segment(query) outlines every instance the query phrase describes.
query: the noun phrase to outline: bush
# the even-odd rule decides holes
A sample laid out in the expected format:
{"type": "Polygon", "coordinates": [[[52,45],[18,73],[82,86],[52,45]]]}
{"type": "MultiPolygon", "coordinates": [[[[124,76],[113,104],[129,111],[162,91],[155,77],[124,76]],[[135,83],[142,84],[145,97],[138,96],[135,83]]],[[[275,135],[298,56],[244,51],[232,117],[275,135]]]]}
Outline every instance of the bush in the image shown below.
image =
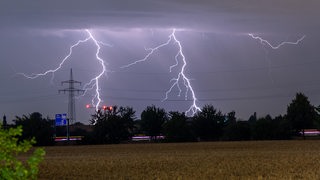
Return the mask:
{"type": "Polygon", "coordinates": [[[38,167],[39,163],[43,160],[45,153],[44,149],[40,148],[35,149],[34,151],[26,161],[19,160],[18,157],[21,153],[25,153],[29,151],[35,143],[35,139],[28,140],[18,141],[18,137],[22,135],[22,129],[21,125],[16,128],[12,128],[5,130],[0,126],[0,179],[12,179],[16,180],[23,179],[36,179],[38,172],[38,167]]]}

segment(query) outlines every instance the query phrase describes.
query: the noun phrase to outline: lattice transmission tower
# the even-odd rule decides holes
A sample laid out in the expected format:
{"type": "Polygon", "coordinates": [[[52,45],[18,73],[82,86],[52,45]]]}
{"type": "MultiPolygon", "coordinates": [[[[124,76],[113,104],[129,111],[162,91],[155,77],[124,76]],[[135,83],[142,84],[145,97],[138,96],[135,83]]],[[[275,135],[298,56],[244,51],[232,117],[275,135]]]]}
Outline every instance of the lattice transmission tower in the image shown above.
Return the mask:
{"type": "Polygon", "coordinates": [[[62,81],[61,83],[62,85],[67,83],[68,85],[69,83],[69,87],[64,89],[59,90],[59,94],[61,92],[67,93],[66,92],[69,94],[68,105],[68,112],[67,116],[70,124],[73,124],[75,119],[76,119],[75,104],[75,93],[83,93],[84,91],[83,89],[79,89],[75,88],[75,84],[77,84],[81,85],[81,82],[77,81],[74,80],[73,77],[72,69],[70,69],[70,79],[66,81],[62,81]]]}

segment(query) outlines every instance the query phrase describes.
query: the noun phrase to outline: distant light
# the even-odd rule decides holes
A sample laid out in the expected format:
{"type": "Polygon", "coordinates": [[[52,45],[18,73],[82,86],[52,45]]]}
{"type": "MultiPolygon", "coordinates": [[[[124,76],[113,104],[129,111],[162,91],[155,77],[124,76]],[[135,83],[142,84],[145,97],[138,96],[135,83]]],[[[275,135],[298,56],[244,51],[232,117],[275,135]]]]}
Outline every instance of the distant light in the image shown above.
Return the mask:
{"type": "Polygon", "coordinates": [[[91,107],[89,103],[88,105],[87,103],[86,108],[90,108],[91,107]]]}

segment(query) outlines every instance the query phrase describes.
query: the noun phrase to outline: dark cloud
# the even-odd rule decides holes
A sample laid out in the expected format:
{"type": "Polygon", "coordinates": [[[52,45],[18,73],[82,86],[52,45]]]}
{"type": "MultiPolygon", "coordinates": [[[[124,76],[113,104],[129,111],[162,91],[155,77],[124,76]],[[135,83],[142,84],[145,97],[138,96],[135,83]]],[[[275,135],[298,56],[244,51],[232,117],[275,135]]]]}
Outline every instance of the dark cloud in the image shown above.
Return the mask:
{"type": "MultiPolygon", "coordinates": [[[[75,77],[81,81],[86,82],[101,69],[94,57],[95,50],[92,43],[84,44],[75,50],[73,55],[64,68],[56,74],[52,84],[50,76],[29,80],[15,74],[19,72],[41,72],[57,66],[59,62],[68,52],[69,46],[87,35],[83,29],[89,28],[99,40],[112,44],[113,48],[103,47],[101,55],[108,63],[108,69],[113,71],[101,80],[103,96],[106,104],[131,105],[139,112],[148,105],[155,104],[171,110],[185,111],[192,103],[176,97],[177,89],[171,94],[168,102],[162,103],[165,91],[170,87],[170,79],[176,75],[169,72],[168,67],[173,64],[177,46],[173,44],[157,52],[148,62],[142,63],[129,69],[119,69],[124,65],[141,58],[146,54],[145,47],[154,47],[166,41],[173,27],[179,29],[177,36],[183,45],[188,64],[187,72],[197,93],[200,105],[211,103],[225,112],[235,110],[241,118],[246,118],[255,111],[262,115],[268,113],[275,115],[285,112],[286,106],[297,91],[304,91],[315,104],[319,104],[319,75],[318,71],[319,61],[318,45],[319,37],[319,1],[315,0],[302,1],[298,0],[279,1],[275,0],[265,1],[247,0],[243,1],[231,0],[222,1],[202,0],[161,0],[116,1],[90,0],[49,1],[35,0],[29,1],[5,0],[0,2],[0,37],[1,81],[0,112],[6,113],[12,118],[18,115],[39,111],[52,117],[56,113],[64,112],[66,108],[67,96],[57,94],[61,81],[68,79],[69,69],[74,68],[75,77]],[[303,35],[307,36],[298,46],[289,45],[277,50],[273,50],[249,37],[248,32],[260,35],[276,44],[285,40],[294,41],[303,35]]],[[[77,101],[78,118],[85,123],[89,118],[90,111],[82,108],[90,100],[92,93],[77,101]]]]}
{"type": "Polygon", "coordinates": [[[302,2],[298,0],[282,1],[257,1],[251,0],[238,2],[234,0],[230,1],[169,1],[142,0],[136,1],[100,1],[96,0],[92,1],[75,0],[69,1],[37,1],[2,1],[0,9],[2,22],[6,22],[7,26],[22,26],[57,28],[84,28],[100,26],[109,28],[116,27],[148,27],[152,28],[167,27],[179,27],[208,30],[221,29],[228,31],[249,31],[276,30],[269,28],[276,26],[280,29],[290,30],[294,32],[316,23],[318,13],[319,1],[310,1],[302,2]]]}

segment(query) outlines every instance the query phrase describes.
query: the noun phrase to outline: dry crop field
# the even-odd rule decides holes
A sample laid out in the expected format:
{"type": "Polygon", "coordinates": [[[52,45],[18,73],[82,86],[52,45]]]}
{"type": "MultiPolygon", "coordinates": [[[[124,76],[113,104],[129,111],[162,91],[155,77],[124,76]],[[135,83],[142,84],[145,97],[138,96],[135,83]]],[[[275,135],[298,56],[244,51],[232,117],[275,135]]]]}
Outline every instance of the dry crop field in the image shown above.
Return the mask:
{"type": "Polygon", "coordinates": [[[298,141],[258,141],[236,142],[208,142],[194,143],[138,144],[102,145],[80,146],[63,146],[45,147],[46,153],[45,160],[41,163],[40,170],[39,179],[320,179],[320,140],[300,140],[298,141]]]}

